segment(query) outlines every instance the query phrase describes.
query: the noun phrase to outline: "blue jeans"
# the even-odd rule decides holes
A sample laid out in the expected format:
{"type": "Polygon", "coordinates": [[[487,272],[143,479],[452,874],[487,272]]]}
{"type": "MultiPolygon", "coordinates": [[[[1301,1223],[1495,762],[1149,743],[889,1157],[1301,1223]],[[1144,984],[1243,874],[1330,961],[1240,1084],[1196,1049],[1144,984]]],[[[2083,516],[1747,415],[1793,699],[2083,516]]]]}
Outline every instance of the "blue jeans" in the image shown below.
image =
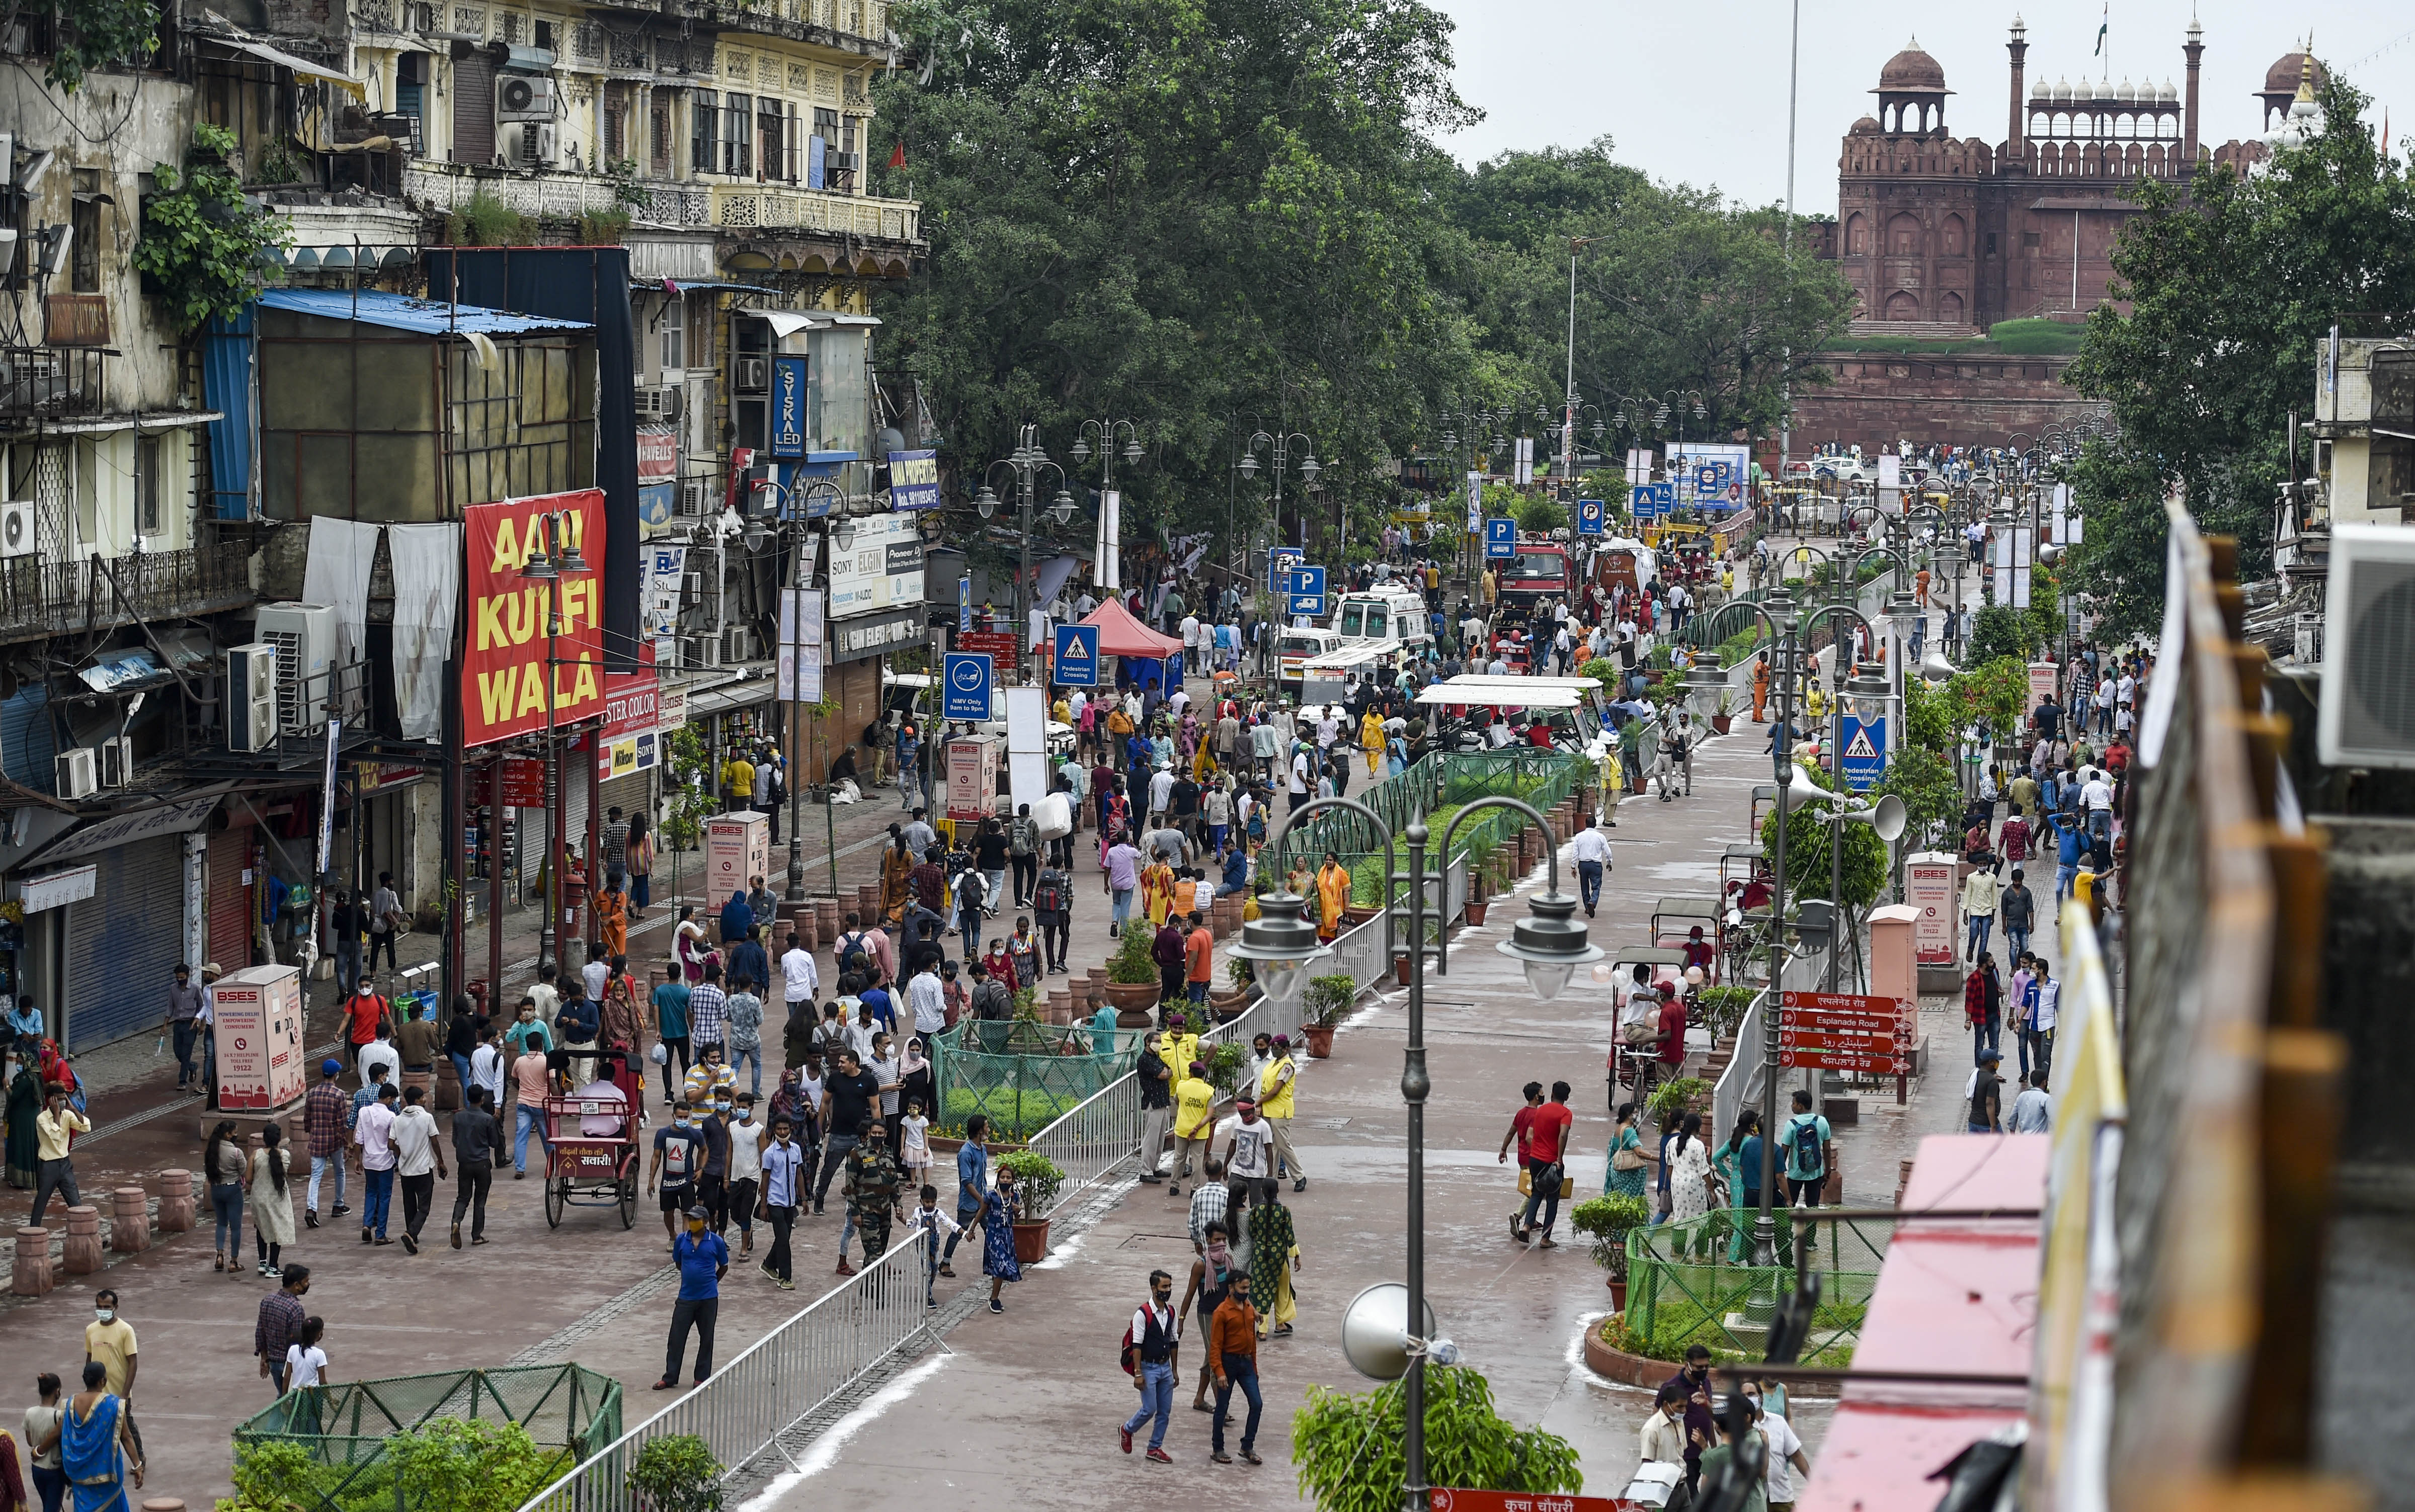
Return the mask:
{"type": "Polygon", "coordinates": [[[461,1098],[461,1106],[469,1107],[469,1093],[473,1085],[471,1074],[468,1056],[461,1055],[447,1055],[457,1072],[457,1083],[461,1098]]]}
{"type": "Polygon", "coordinates": [[[346,1177],[344,1158],[340,1151],[331,1156],[312,1156],[310,1160],[310,1178],[307,1202],[308,1209],[312,1212],[320,1211],[319,1197],[322,1176],[331,1170],[334,1176],[334,1206],[343,1207],[346,1177]]]}
{"type": "Polygon", "coordinates": [[[172,1025],[173,1048],[178,1066],[178,1086],[182,1090],[195,1075],[194,1054],[200,1025],[196,1019],[175,1020],[172,1025]]]}
{"type": "Polygon", "coordinates": [[[338,981],[340,994],[345,996],[351,996],[360,977],[362,962],[361,944],[358,940],[338,938],[336,950],[338,981]]]}
{"type": "Polygon", "coordinates": [[[1973,1025],[1974,1040],[1974,1065],[1979,1064],[1981,1055],[1987,1051],[2000,1051],[2001,1013],[1991,1010],[1982,1025],[1973,1025]]]}
{"type": "Polygon", "coordinates": [[[750,1089],[758,1099],[761,1094],[761,1078],[763,1068],[763,1055],[759,1044],[752,1049],[730,1049],[728,1063],[734,1075],[742,1062],[750,1062],[751,1082],[750,1089]]]}
{"type": "Polygon", "coordinates": [[[1111,926],[1118,929],[1128,921],[1131,914],[1134,890],[1129,888],[1113,890],[1113,906],[1111,920],[1111,926]]]}
{"type": "Polygon", "coordinates": [[[214,1183],[209,1186],[209,1197],[216,1222],[216,1247],[234,1255],[240,1255],[244,1205],[244,1189],[240,1183],[214,1183]]]}
{"type": "Polygon", "coordinates": [[[1169,1424],[1174,1386],[1173,1373],[1170,1362],[1141,1362],[1138,1366],[1140,1405],[1136,1413],[1122,1425],[1126,1433],[1136,1432],[1143,1424],[1154,1419],[1148,1448],[1161,1449],[1169,1424]]]}
{"type": "Polygon", "coordinates": [[[389,1218],[396,1177],[395,1169],[365,1172],[366,1190],[362,1221],[364,1229],[372,1231],[381,1238],[384,1237],[389,1218]]]}
{"type": "Polygon", "coordinates": [[[1245,1454],[1252,1451],[1262,1415],[1263,1403],[1254,1363],[1250,1356],[1227,1354],[1222,1360],[1224,1380],[1217,1386],[1212,1442],[1213,1453],[1223,1453],[1227,1404],[1236,1386],[1242,1391],[1249,1402],[1249,1411],[1238,1445],[1245,1454]]]}
{"type": "Polygon", "coordinates": [[[2058,905],[2066,896],[2071,894],[2076,880],[2077,863],[2059,863],[2057,867],[2055,895],[2058,905]]]}
{"type": "Polygon", "coordinates": [[[1987,951],[1994,916],[1990,914],[1976,914],[1970,917],[1968,922],[1969,954],[1974,961],[1987,951]]]}
{"type": "Polygon", "coordinates": [[[542,1108],[519,1102],[517,1106],[514,1160],[516,1171],[525,1171],[528,1141],[532,1131],[536,1135],[541,1158],[546,1147],[542,1108]]]}
{"type": "Polygon", "coordinates": [[[964,959],[968,965],[979,959],[982,953],[982,921],[980,914],[976,913],[971,916],[961,920],[959,925],[964,943],[964,959]]]}
{"type": "Polygon", "coordinates": [[[1598,906],[1603,882],[1604,869],[1601,862],[1582,861],[1575,863],[1580,882],[1582,903],[1590,914],[1598,906]]]}
{"type": "Polygon", "coordinates": [[[2017,966],[2020,956],[2028,952],[2032,931],[2028,928],[2017,928],[2007,925],[2004,932],[2007,947],[2009,964],[2017,966]]]}

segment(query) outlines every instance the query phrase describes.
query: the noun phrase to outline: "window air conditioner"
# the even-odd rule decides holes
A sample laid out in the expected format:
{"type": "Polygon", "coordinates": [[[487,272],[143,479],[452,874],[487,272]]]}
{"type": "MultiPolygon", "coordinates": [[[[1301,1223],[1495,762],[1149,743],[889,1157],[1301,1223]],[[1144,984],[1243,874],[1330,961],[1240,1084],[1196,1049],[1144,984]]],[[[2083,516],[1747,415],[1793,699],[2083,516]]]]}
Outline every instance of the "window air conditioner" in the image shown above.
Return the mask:
{"type": "Polygon", "coordinates": [[[638,420],[677,421],[682,412],[682,387],[677,384],[639,387],[636,392],[636,413],[638,420]]]}
{"type": "Polygon", "coordinates": [[[692,644],[695,656],[694,666],[700,668],[716,669],[722,666],[722,642],[720,637],[709,635],[696,636],[692,644]]]}
{"type": "Polygon", "coordinates": [[[705,486],[700,480],[682,483],[676,508],[679,516],[702,518],[707,513],[705,486]]]}
{"type": "Polygon", "coordinates": [[[520,127],[515,142],[514,160],[517,166],[525,169],[550,167],[556,162],[558,154],[557,127],[549,123],[530,122],[520,127]]]}
{"type": "Polygon", "coordinates": [[[2319,759],[2328,766],[2415,769],[2415,531],[2393,526],[2336,525],[2332,531],[2329,560],[2318,736],[2319,759]]]}
{"type": "Polygon", "coordinates": [[[764,392],[768,390],[769,359],[759,357],[741,357],[736,360],[736,387],[742,392],[764,392]]]}
{"type": "Polygon", "coordinates": [[[129,785],[132,776],[133,761],[132,742],[129,737],[120,736],[104,740],[98,747],[98,780],[101,786],[107,788],[122,788],[129,785]]]}
{"type": "Polygon", "coordinates": [[[724,665],[732,665],[752,660],[755,654],[753,631],[745,627],[731,626],[725,629],[724,665]]]}
{"type": "Polygon", "coordinates": [[[54,778],[57,797],[77,800],[92,797],[98,790],[97,769],[94,752],[90,748],[77,747],[56,756],[54,778]]]}

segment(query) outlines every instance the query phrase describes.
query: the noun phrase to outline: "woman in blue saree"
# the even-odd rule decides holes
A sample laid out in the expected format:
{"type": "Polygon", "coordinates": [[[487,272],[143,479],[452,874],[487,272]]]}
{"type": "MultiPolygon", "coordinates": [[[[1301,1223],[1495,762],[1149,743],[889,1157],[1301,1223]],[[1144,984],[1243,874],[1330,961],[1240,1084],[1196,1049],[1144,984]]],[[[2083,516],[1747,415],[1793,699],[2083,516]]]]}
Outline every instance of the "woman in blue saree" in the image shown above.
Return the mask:
{"type": "Polygon", "coordinates": [[[84,1390],[74,1396],[61,1423],[61,1462],[69,1483],[74,1512],[129,1512],[124,1479],[130,1471],[136,1490],[142,1486],[143,1467],[124,1415],[124,1401],[103,1389],[107,1369],[96,1360],[83,1367],[84,1390]]]}

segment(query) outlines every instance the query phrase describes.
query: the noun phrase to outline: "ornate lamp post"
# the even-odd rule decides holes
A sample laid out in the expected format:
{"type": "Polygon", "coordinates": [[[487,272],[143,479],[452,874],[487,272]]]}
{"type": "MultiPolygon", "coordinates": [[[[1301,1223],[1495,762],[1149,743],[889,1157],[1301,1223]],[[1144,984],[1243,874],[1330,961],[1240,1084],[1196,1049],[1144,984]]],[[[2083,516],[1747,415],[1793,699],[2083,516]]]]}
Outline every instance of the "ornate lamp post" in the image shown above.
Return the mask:
{"type": "MultiPolygon", "coordinates": [[[[1063,467],[1051,460],[1039,442],[1036,425],[1022,426],[1017,447],[1008,457],[989,465],[974,502],[982,518],[993,517],[1000,500],[987,480],[998,468],[1008,469],[1014,481],[1021,516],[1018,547],[1019,563],[1013,600],[1016,667],[1020,671],[1029,649],[1028,609],[1031,593],[1030,541],[1039,478],[1042,472],[1054,472],[1060,486],[1051,505],[1060,522],[1071,517],[1074,506],[1063,467]]],[[[1088,454],[1077,445],[1077,460],[1088,454]]]]}
{"type": "Polygon", "coordinates": [[[557,931],[561,919],[562,837],[557,832],[563,817],[556,718],[558,699],[558,637],[562,630],[559,586],[562,577],[582,576],[591,570],[575,540],[575,517],[566,512],[540,514],[544,545],[527,558],[519,571],[520,579],[545,584],[546,638],[546,749],[544,825],[548,854],[545,860],[546,912],[540,930],[538,966],[559,963],[557,931]]]}
{"type": "MultiPolygon", "coordinates": [[[[1279,531],[1283,485],[1287,472],[1295,472],[1304,485],[1312,485],[1322,467],[1314,456],[1312,442],[1302,432],[1268,432],[1262,430],[1253,432],[1245,444],[1238,468],[1244,479],[1253,479],[1259,467],[1258,455],[1263,446],[1269,458],[1272,491],[1272,510],[1279,531]]],[[[1307,546],[1307,518],[1303,510],[1298,543],[1303,549],[1307,546]]]]}
{"type": "MultiPolygon", "coordinates": [[[[757,479],[756,488],[776,497],[780,534],[786,537],[791,567],[781,576],[791,579],[783,591],[790,596],[781,614],[788,630],[788,749],[793,763],[789,777],[788,855],[784,900],[794,905],[806,901],[802,839],[802,657],[803,594],[808,580],[804,545],[812,498],[826,494],[843,507],[845,491],[828,478],[815,478],[783,488],[767,477],[757,479]]],[[[834,551],[850,547],[855,529],[852,519],[830,516],[829,534],[834,551]]],[[[744,538],[750,551],[760,551],[772,533],[758,514],[750,519],[744,538]]],[[[826,803],[826,848],[830,854],[832,893],[837,891],[833,814],[826,803]]]]}

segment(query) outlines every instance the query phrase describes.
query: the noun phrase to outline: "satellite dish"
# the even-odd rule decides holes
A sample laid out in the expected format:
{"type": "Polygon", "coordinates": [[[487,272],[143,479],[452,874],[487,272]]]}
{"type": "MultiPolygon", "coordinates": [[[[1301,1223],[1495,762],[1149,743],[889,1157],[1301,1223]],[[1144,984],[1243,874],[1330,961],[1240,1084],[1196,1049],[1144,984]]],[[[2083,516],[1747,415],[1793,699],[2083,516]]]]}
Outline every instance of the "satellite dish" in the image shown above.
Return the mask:
{"type": "MultiPolygon", "coordinates": [[[[1407,1288],[1402,1283],[1385,1282],[1372,1285],[1358,1294],[1346,1307],[1341,1327],[1342,1351],[1350,1366],[1372,1380],[1398,1380],[1407,1372],[1410,1358],[1407,1288]]],[[[1438,1329],[1430,1302],[1424,1306],[1422,1338],[1432,1339],[1438,1329]]]]}

